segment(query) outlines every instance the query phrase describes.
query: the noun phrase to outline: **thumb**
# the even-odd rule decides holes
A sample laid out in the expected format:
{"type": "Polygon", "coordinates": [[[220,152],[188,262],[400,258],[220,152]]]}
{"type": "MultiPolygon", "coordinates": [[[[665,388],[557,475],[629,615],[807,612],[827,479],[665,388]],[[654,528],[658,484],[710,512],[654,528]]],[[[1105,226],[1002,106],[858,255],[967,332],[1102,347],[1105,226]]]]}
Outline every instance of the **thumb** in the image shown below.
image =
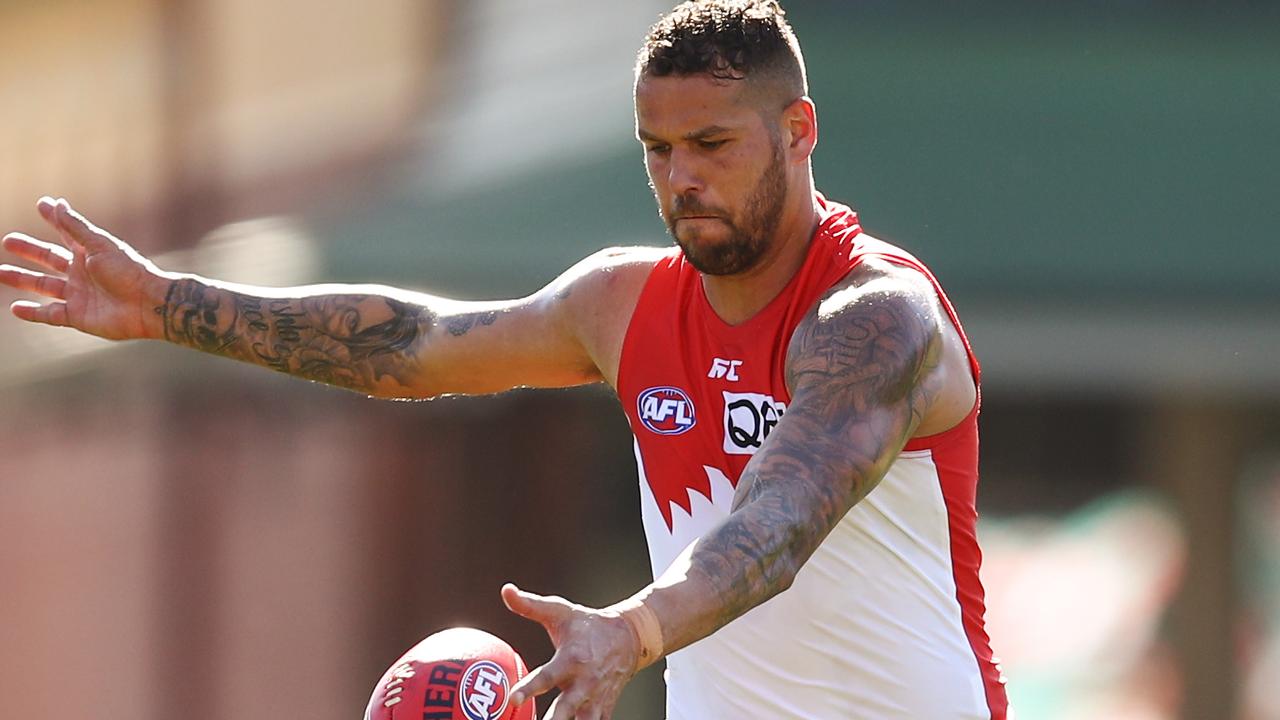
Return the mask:
{"type": "Polygon", "coordinates": [[[502,597],[508,609],[524,618],[538,622],[545,626],[557,623],[568,616],[571,612],[571,608],[568,602],[562,598],[542,596],[521,590],[512,583],[506,583],[501,590],[502,597]]]}

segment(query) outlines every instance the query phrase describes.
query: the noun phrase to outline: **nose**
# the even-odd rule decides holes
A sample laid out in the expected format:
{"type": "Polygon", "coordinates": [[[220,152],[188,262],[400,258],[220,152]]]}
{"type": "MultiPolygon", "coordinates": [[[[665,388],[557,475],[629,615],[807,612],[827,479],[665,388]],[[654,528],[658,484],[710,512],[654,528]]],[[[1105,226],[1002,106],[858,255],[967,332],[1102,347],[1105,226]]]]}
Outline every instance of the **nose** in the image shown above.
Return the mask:
{"type": "Polygon", "coordinates": [[[675,196],[680,197],[692,192],[695,193],[703,189],[703,182],[695,161],[689,154],[676,149],[671,152],[668,168],[668,178],[669,188],[675,196]]]}

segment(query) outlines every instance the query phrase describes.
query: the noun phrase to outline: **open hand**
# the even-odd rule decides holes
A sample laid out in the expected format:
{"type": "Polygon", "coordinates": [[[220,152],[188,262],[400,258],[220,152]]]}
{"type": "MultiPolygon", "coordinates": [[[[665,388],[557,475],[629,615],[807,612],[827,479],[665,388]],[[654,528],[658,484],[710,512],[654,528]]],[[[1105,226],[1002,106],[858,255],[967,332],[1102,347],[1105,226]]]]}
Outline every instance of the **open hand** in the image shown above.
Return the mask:
{"type": "Polygon", "coordinates": [[[9,265],[0,265],[0,283],[52,299],[44,304],[17,300],[10,309],[17,318],[32,322],[70,327],[108,339],[158,338],[163,336],[163,324],[155,309],[162,305],[171,280],[153,264],[126,244],[88,221],[64,200],[44,197],[37,204],[38,213],[56,231],[58,243],[46,242],[21,233],[11,233],[3,237],[3,249],[42,268],[40,272],[9,265]]]}
{"type": "Polygon", "coordinates": [[[512,688],[512,702],[519,704],[559,686],[561,692],[544,716],[544,720],[608,720],[623,688],[637,671],[640,651],[638,640],[625,619],[614,611],[593,609],[572,603],[563,598],[541,596],[521,591],[511,583],[501,588],[504,601],[513,612],[543,625],[557,650],[550,661],[534,670],[512,688]]]}

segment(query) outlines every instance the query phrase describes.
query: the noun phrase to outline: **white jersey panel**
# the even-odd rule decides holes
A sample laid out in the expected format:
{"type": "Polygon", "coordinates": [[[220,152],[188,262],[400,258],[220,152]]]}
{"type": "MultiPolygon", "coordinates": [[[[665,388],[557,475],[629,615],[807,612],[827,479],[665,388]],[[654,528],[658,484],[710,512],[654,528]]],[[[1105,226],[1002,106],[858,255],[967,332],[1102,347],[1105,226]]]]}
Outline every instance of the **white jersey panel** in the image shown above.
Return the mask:
{"type": "MultiPolygon", "coordinates": [[[[964,629],[954,581],[947,510],[930,450],[901,453],[877,488],[846,515],[799,572],[791,588],[704,639],[667,657],[667,720],[706,720],[754,717],[825,719],[953,719],[990,718],[980,668],[964,629]]],[[[712,488],[712,499],[693,492],[691,514],[675,507],[670,533],[646,482],[644,464],[637,451],[643,520],[656,578],[688,544],[728,516],[734,488],[720,471],[706,467],[712,488]]]]}
{"type": "Polygon", "coordinates": [[[672,529],[668,530],[648,481],[645,467],[638,445],[633,443],[637,464],[641,497],[642,521],[648,543],[652,571],[655,580],[687,546],[721,521],[731,510],[735,490],[731,481],[722,471],[706,466],[701,467],[710,485],[712,497],[708,498],[698,491],[688,491],[691,512],[687,512],[675,502],[670,503],[672,529]]]}

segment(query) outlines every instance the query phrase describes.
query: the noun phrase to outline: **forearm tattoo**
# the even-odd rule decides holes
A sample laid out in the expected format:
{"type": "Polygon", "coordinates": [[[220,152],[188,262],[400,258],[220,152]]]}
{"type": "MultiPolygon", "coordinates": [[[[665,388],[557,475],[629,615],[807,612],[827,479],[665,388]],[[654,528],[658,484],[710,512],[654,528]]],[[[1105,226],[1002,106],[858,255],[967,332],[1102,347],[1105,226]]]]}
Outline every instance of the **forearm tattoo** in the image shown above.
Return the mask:
{"type": "Polygon", "coordinates": [[[423,308],[380,295],[341,294],[296,298],[268,298],[251,296],[209,286],[193,279],[181,279],[172,284],[163,306],[155,309],[163,318],[165,338],[174,343],[263,366],[289,374],[372,394],[380,389],[412,387],[416,370],[415,351],[433,322],[433,316],[423,308]]]}
{"type": "Polygon", "coordinates": [[[492,325],[496,321],[498,314],[495,310],[458,316],[450,319],[446,325],[448,333],[455,337],[460,337],[466,334],[477,325],[486,326],[492,325]]]}
{"type": "Polygon", "coordinates": [[[931,298],[912,293],[861,295],[800,324],[788,350],[786,378],[793,395],[787,414],[741,476],[732,514],[694,547],[690,565],[710,583],[718,599],[708,634],[788,587],[798,571],[843,516],[877,484],[907,440],[938,390],[930,369],[939,363],[941,352],[939,321],[931,298]]]}

